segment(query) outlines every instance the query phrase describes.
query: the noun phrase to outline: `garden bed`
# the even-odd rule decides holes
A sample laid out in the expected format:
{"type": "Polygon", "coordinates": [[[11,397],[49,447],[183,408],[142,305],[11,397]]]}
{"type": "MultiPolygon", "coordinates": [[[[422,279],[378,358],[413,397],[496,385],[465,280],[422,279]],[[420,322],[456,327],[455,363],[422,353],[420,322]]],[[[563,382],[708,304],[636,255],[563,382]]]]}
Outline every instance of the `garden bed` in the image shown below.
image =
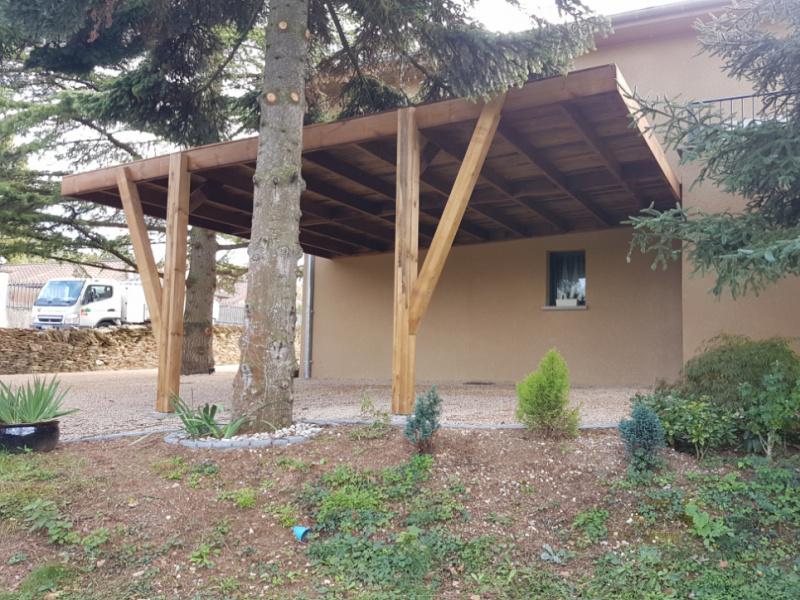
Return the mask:
{"type": "Polygon", "coordinates": [[[489,431],[440,430],[431,459],[413,459],[412,447],[395,428],[376,439],[362,439],[363,429],[330,426],[303,445],[223,452],[189,449],[164,443],[162,436],[65,445],[50,455],[0,457],[0,600],[34,600],[50,589],[61,600],[97,600],[127,598],[233,598],[357,597],[359,590],[372,598],[645,598],[682,598],[697,590],[696,598],[733,597],[783,598],[798,579],[798,461],[778,470],[732,457],[699,464],[688,455],[665,451],[668,467],[649,485],[633,485],[625,481],[626,460],[616,431],[583,432],[575,440],[545,440],[521,430],[489,431]],[[692,502],[737,534],[705,541],[683,510],[692,502]],[[304,545],[292,537],[291,525],[317,525],[318,532],[304,545]],[[756,476],[765,483],[757,489],[747,483],[756,476]],[[32,522],[43,526],[30,532],[32,522]]]}

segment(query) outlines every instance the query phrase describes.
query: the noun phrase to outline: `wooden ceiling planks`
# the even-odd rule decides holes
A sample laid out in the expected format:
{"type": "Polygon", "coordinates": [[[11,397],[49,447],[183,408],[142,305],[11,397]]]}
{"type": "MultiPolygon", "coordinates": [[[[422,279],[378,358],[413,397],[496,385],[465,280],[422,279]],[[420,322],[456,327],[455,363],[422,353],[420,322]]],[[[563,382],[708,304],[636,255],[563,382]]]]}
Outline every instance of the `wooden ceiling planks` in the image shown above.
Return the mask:
{"type": "MultiPolygon", "coordinates": [[[[680,200],[680,185],[644,121],[631,119],[637,108],[626,94],[627,86],[615,66],[609,65],[531,83],[508,94],[500,126],[491,147],[454,243],[459,245],[613,227],[644,206],[668,207],[680,200]]],[[[392,251],[394,246],[396,131],[396,110],[379,114],[304,128],[303,176],[307,185],[301,199],[301,243],[306,252],[330,258],[392,251]]],[[[186,150],[192,183],[190,223],[243,237],[249,237],[257,139],[250,138],[186,150]]],[[[415,112],[422,137],[419,245],[429,246],[463,157],[481,106],[461,99],[419,106],[415,112]]],[[[163,219],[165,214],[168,156],[126,164],[131,179],[139,185],[145,214],[163,219]]],[[[119,208],[121,204],[116,185],[116,167],[64,177],[61,194],[119,208]]]]}

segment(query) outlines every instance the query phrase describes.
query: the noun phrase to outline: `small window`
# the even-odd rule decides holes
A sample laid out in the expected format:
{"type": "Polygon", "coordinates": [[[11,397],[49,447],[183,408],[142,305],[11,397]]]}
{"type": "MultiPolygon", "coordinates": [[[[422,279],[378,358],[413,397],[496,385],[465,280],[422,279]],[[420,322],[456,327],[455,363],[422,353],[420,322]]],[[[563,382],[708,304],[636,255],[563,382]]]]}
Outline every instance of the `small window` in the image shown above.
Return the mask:
{"type": "Polygon", "coordinates": [[[559,307],[574,307],[586,305],[586,285],[585,262],[585,251],[575,252],[553,252],[549,254],[549,282],[548,305],[559,307]]]}
{"type": "Polygon", "coordinates": [[[113,297],[113,287],[108,285],[91,285],[88,286],[84,296],[83,304],[89,304],[103,300],[108,299],[113,297]]]}

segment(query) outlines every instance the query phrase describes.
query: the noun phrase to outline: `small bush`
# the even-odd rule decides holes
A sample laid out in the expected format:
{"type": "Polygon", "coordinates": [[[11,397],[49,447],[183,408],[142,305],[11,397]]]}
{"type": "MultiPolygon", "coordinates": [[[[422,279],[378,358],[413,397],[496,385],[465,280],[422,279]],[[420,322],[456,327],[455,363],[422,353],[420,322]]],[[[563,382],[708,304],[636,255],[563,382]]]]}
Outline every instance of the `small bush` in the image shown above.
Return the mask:
{"type": "Polygon", "coordinates": [[[780,338],[753,340],[743,336],[722,335],[712,339],[706,345],[702,353],[687,362],[684,369],[684,381],[682,388],[685,393],[696,396],[705,395],[713,399],[714,403],[735,410],[741,408],[740,384],[748,384],[756,388],[761,385],[765,376],[773,370],[774,366],[777,362],[787,381],[796,381],[800,376],[800,358],[791,348],[788,340],[780,338]]]}
{"type": "Polygon", "coordinates": [[[428,393],[417,397],[412,415],[408,418],[405,429],[405,437],[416,445],[419,452],[425,453],[430,451],[433,436],[440,427],[441,405],[441,399],[434,386],[428,393]]]}
{"type": "Polygon", "coordinates": [[[631,470],[637,473],[651,471],[659,466],[658,451],[664,447],[666,434],[658,416],[651,408],[640,402],[634,402],[630,420],[623,420],[619,425],[619,431],[629,457],[631,470]]]}
{"type": "Polygon", "coordinates": [[[360,418],[370,422],[356,427],[348,433],[351,440],[366,440],[377,439],[385,437],[391,429],[391,425],[390,414],[386,411],[380,410],[376,408],[372,400],[365,394],[362,399],[360,411],[360,418]]]}
{"type": "Polygon", "coordinates": [[[744,414],[745,426],[749,432],[757,437],[767,457],[772,458],[774,446],[787,433],[796,427],[800,421],[800,379],[793,381],[787,380],[784,374],[785,370],[781,364],[776,361],[771,371],[764,376],[760,386],[756,388],[748,383],[741,384],[740,393],[746,405],[744,414]]]}
{"type": "Polygon", "coordinates": [[[638,395],[633,400],[650,408],[656,413],[665,431],[668,443],[679,450],[692,449],[698,458],[703,458],[708,450],[725,447],[735,442],[737,429],[735,420],[728,409],[715,405],[707,396],[694,397],[675,390],[662,389],[646,396],[638,395]]]}
{"type": "Polygon", "coordinates": [[[578,419],[578,409],[569,409],[569,372],[565,362],[556,349],[550,349],[539,364],[537,370],[529,375],[517,385],[518,402],[517,411],[517,419],[530,429],[551,434],[559,434],[573,437],[577,435],[578,419]]]}

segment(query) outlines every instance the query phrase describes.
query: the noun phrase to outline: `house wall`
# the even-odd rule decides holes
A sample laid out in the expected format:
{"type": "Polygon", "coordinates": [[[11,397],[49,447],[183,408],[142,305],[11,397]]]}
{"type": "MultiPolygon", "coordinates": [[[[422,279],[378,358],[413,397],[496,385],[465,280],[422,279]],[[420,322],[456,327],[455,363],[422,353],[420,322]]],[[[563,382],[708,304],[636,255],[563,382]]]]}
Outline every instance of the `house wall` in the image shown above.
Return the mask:
{"type": "MultiPolygon", "coordinates": [[[[693,355],[704,341],[722,332],[761,337],[776,335],[800,336],[800,319],[797,315],[800,278],[784,281],[756,297],[716,299],[708,293],[713,279],[692,276],[690,264],[675,263],[665,272],[649,270],[650,258],[635,254],[631,265],[625,262],[630,236],[628,229],[454,248],[418,337],[418,379],[423,380],[516,380],[532,369],[547,349],[556,345],[566,356],[574,383],[581,385],[643,385],[677,375],[683,361],[693,355]],[[587,311],[543,311],[546,289],[546,251],[584,249],[587,253],[587,311]]],[[[313,351],[313,377],[389,379],[391,364],[392,306],[392,255],[317,261],[313,351]]],[[[606,40],[601,49],[577,61],[580,68],[616,62],[629,84],[643,94],[703,99],[751,93],[745,84],[725,78],[718,61],[701,54],[691,30],[676,31],[656,25],[639,40],[616,45],[606,40]]],[[[692,187],[696,168],[679,166],[677,154],[669,152],[669,160],[684,183],[684,205],[705,210],[737,210],[742,202],[709,186],[692,187]]]]}
{"type": "MultiPolygon", "coordinates": [[[[680,270],[652,271],[647,260],[637,256],[629,265],[626,260],[629,237],[628,230],[617,230],[456,247],[451,254],[418,335],[417,348],[418,379],[422,381],[516,381],[530,371],[550,347],[556,347],[565,355],[575,385],[632,385],[652,383],[655,379],[675,377],[681,364],[680,270]],[[547,284],[547,251],[586,250],[587,310],[545,311],[547,284]]],[[[387,379],[391,373],[393,257],[389,254],[331,260],[317,259],[314,316],[313,377],[387,379]]]]}
{"type": "MultiPolygon", "coordinates": [[[[666,36],[659,34],[656,24],[652,33],[637,41],[617,45],[601,44],[601,49],[580,59],[577,64],[578,68],[614,63],[619,66],[629,85],[643,95],[650,97],[657,95],[702,100],[753,93],[748,83],[727,78],[721,69],[719,60],[701,53],[694,31],[686,30],[666,36]]],[[[697,353],[705,341],[721,333],[736,333],[758,338],[774,336],[800,337],[800,278],[794,277],[783,281],[757,296],[750,295],[734,300],[727,295],[717,300],[708,293],[714,283],[713,278],[693,276],[691,265],[685,262],[682,269],[683,355],[684,361],[697,353]]],[[[709,185],[692,186],[697,174],[697,166],[679,166],[676,152],[668,152],[668,158],[683,184],[683,206],[708,211],[739,210],[744,202],[709,185]]]]}

